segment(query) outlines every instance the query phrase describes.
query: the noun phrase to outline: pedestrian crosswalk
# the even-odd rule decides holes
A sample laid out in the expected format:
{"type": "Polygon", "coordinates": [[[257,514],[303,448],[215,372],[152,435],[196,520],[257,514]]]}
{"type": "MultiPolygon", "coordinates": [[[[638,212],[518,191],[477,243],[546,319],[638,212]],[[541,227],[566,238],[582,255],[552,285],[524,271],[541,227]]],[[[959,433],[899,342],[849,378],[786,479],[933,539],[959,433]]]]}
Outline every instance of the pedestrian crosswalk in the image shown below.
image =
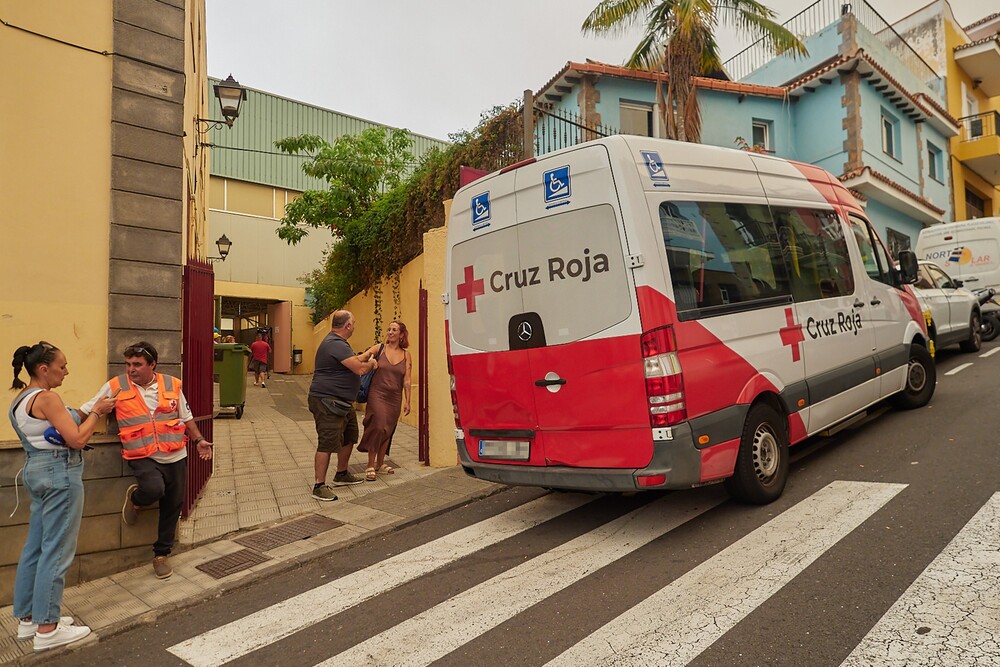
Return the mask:
{"type": "MultiPolygon", "coordinates": [[[[907,485],[881,482],[836,481],[789,507],[717,553],[654,590],[614,618],[594,624],[536,663],[554,667],[577,666],[687,665],[885,507],[890,506],[907,485]]],[[[717,486],[662,496],[593,527],[438,602],[428,602],[425,609],[365,639],[310,659],[318,667],[377,665],[428,665],[448,656],[495,629],[604,571],[617,567],[653,545],[669,545],[673,531],[711,516],[727,498],[717,486]]],[[[860,642],[843,663],[844,667],[907,665],[1000,665],[1000,492],[969,521],[860,642]]],[[[356,606],[377,603],[377,597],[403,585],[418,585],[422,578],[474,555],[487,555],[504,541],[558,523],[568,512],[585,511],[594,496],[550,494],[456,531],[169,647],[168,651],[193,667],[218,667],[254,654],[356,606]]]]}

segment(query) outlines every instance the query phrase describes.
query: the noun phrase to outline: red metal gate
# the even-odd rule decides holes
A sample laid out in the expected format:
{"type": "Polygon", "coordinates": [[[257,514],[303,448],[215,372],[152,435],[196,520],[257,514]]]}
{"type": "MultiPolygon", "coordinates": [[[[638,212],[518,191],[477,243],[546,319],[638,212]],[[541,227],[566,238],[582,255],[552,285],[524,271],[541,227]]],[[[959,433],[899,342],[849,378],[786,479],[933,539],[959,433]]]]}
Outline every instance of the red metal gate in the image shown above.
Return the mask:
{"type": "MultiPolygon", "coordinates": [[[[190,259],[184,269],[183,284],[182,374],[183,390],[199,430],[206,439],[213,441],[213,368],[214,286],[214,272],[210,264],[190,259]]],[[[195,447],[189,444],[186,492],[181,516],[188,517],[213,470],[213,461],[204,461],[198,457],[195,447]]]]}
{"type": "Polygon", "coordinates": [[[419,291],[419,304],[418,327],[419,338],[418,357],[418,460],[429,465],[429,421],[428,396],[428,320],[427,303],[428,293],[422,286],[421,280],[419,291]]]}

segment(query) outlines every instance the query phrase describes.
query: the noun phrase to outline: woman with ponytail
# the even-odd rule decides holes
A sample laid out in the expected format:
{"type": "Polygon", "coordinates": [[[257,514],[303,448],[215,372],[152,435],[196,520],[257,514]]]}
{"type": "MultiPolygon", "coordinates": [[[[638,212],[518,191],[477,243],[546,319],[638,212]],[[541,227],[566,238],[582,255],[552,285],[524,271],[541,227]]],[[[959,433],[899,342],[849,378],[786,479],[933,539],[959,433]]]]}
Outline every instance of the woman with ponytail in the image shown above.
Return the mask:
{"type": "Polygon", "coordinates": [[[41,651],[71,643],[87,636],[91,630],[85,626],[74,626],[72,617],[60,617],[60,610],[66,573],[74,557],[83,508],[82,449],[93,435],[99,416],[110,412],[114,406],[114,399],[101,399],[82,424],[76,411],[68,409],[55,391],[69,373],[64,353],[49,343],[41,342],[31,346],[23,346],[14,351],[12,391],[19,391],[11,404],[8,416],[26,452],[26,461],[23,468],[23,482],[30,499],[30,519],[27,539],[19,560],[15,579],[13,613],[19,619],[18,640],[34,639],[34,651],[41,651]],[[28,385],[19,377],[23,368],[29,377],[28,385]]]}

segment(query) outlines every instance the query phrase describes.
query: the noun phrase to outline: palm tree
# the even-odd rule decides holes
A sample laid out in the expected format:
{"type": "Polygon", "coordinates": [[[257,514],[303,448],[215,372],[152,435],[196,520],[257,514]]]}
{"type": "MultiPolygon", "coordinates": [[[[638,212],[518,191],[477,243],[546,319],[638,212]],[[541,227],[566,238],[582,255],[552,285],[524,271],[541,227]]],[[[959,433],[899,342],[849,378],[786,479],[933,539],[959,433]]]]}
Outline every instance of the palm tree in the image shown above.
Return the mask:
{"type": "Polygon", "coordinates": [[[708,75],[721,70],[722,64],[714,32],[721,23],[735,27],[738,33],[761,39],[763,46],[777,54],[806,55],[807,49],[795,35],[773,20],[777,14],[755,0],[602,0],[581,25],[584,34],[623,35],[639,24],[644,23],[644,34],[627,62],[626,67],[669,73],[665,92],[658,81],[656,94],[660,107],[661,118],[668,138],[696,142],[700,140],[701,120],[696,95],[693,94],[692,77],[708,75]]]}

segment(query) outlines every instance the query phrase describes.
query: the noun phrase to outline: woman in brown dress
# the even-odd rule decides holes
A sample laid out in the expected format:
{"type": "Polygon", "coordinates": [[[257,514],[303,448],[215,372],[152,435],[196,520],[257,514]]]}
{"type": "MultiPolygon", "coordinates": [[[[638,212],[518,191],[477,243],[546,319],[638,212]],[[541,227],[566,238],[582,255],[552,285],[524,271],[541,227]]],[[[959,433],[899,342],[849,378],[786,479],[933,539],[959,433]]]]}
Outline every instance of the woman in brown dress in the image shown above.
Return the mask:
{"type": "MultiPolygon", "coordinates": [[[[410,383],[412,360],[407,348],[409,344],[407,327],[401,322],[394,321],[389,324],[383,350],[377,360],[378,366],[371,383],[363,424],[363,434],[357,450],[368,453],[369,459],[365,477],[366,481],[376,481],[376,474],[392,474],[395,470],[383,462],[389,443],[398,421],[402,402],[402,415],[410,414],[410,383]]],[[[363,354],[378,355],[380,344],[375,344],[363,354]]]]}

